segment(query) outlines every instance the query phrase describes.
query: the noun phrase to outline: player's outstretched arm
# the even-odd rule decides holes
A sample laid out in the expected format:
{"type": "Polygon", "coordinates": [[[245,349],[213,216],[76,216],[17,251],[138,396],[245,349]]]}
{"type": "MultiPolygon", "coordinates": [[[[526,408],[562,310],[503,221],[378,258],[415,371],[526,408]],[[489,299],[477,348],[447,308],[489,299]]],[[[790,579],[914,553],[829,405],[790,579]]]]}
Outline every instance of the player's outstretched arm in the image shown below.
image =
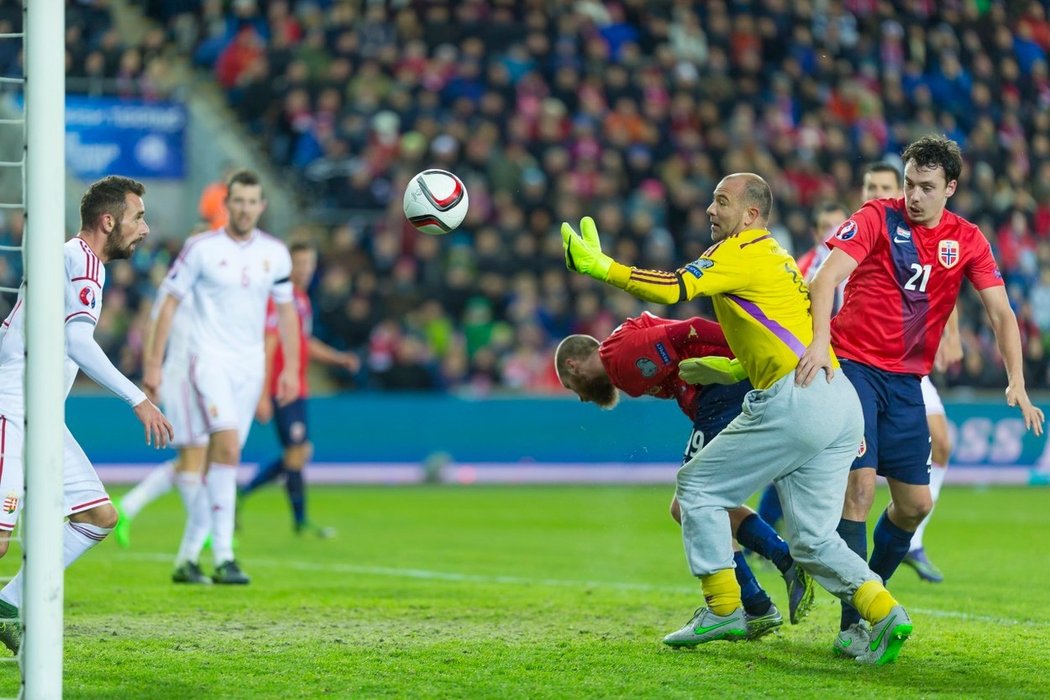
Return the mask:
{"type": "Polygon", "coordinates": [[[1045,418],[1042,410],[1032,404],[1027,394],[1023,372],[1023,361],[1020,335],[1015,316],[1010,304],[1005,287],[995,286],[979,290],[980,297],[988,314],[1006,370],[1008,379],[1008,386],[1005,392],[1008,405],[1020,407],[1026,427],[1037,435],[1042,435],[1045,418]]]}
{"type": "Polygon", "coordinates": [[[726,260],[714,269],[712,259],[703,258],[675,272],[641,269],[623,265],[602,252],[599,236],[592,217],[584,217],[580,223],[580,235],[566,221],[561,224],[561,232],[567,268],[624,290],[641,300],[664,304],[674,304],[700,296],[709,296],[740,287],[742,268],[726,260]],[[686,275],[683,270],[692,271],[686,275]]]}
{"type": "Polygon", "coordinates": [[[131,406],[146,428],[146,443],[164,448],[173,437],[172,426],[141,390],[123,375],[112,363],[95,341],[93,337],[94,324],[82,321],[78,322],[74,321],[66,325],[66,338],[69,357],[90,377],[97,383],[112,392],[131,406]]]}
{"type": "Polygon", "coordinates": [[[580,235],[575,231],[569,223],[563,222],[561,226],[561,232],[566,265],[568,269],[590,276],[605,283],[608,279],[610,270],[614,262],[612,258],[603,253],[595,222],[591,217],[582,217],[580,224],[580,235]]]}
{"type": "Polygon", "coordinates": [[[824,370],[827,381],[831,381],[834,374],[834,369],[830,356],[830,343],[831,339],[830,322],[836,289],[840,283],[848,277],[858,265],[857,261],[847,254],[837,249],[832,251],[819,270],[809,286],[809,290],[813,323],[813,339],[801,357],[796,370],[795,384],[806,388],[816,377],[820,371],[824,370]]]}

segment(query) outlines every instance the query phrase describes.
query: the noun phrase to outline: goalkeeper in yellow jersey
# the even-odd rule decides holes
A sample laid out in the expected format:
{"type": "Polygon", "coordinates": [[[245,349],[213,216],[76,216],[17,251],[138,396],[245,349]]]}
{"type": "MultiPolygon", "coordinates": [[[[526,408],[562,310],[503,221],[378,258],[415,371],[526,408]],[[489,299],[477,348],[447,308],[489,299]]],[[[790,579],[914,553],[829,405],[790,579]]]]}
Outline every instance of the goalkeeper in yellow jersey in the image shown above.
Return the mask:
{"type": "Polygon", "coordinates": [[[872,626],[870,642],[856,657],[859,662],[881,665],[893,661],[913,629],[909,616],[860,556],[850,550],[836,532],[849,471],[863,437],[863,418],[857,394],[842,372],[804,388],[795,385],[794,370],[813,335],[808,290],[794,261],[765,228],[773,205],[768,183],[753,173],[736,173],[719,181],[708,209],[714,244],[694,261],[673,272],[628,268],[603,253],[593,219],[583,218],[579,236],[567,222],[561,229],[567,267],[627,291],[642,300],[671,304],[701,296],[710,296],[728,343],[756,389],[746,396],[740,415],[678,472],[677,487],[686,555],[692,573],[700,579],[706,603],[683,628],[666,636],[663,642],[674,647],[692,646],[713,640],[744,640],[747,630],[734,566],[728,511],[773,480],[784,508],[785,530],[794,558],[827,590],[855,606],[872,626]]]}

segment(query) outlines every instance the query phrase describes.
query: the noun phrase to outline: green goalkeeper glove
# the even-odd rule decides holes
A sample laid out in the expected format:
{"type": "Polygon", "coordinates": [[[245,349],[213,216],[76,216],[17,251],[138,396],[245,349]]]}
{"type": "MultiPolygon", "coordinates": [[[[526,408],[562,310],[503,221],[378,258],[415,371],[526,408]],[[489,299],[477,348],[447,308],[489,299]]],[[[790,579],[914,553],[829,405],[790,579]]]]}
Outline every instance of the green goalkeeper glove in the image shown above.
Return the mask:
{"type": "Polygon", "coordinates": [[[608,279],[609,271],[614,262],[612,258],[602,253],[600,240],[594,220],[590,217],[584,217],[580,223],[581,235],[576,234],[570,224],[562,222],[561,229],[566,265],[568,269],[587,275],[604,282],[608,279]]]}
{"type": "Polygon", "coordinates": [[[704,385],[719,384],[727,385],[737,383],[747,378],[746,373],[738,360],[717,356],[708,356],[699,358],[688,358],[679,362],[679,378],[687,383],[704,385]]]}

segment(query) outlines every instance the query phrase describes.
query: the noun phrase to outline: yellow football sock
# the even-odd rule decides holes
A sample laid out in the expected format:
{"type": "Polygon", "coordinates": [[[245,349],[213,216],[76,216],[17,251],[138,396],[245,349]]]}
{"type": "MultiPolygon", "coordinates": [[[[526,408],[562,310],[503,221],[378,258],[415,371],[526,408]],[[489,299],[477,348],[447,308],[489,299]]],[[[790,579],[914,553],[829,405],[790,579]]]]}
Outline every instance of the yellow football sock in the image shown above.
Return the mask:
{"type": "Polygon", "coordinates": [[[741,589],[736,579],[734,569],[730,568],[712,574],[700,577],[703,593],[709,609],[714,613],[720,616],[726,616],[730,614],[741,606],[741,589]]]}
{"type": "Polygon", "coordinates": [[[853,605],[865,620],[873,624],[886,617],[898,602],[879,581],[871,580],[861,585],[853,596],[853,605]]]}

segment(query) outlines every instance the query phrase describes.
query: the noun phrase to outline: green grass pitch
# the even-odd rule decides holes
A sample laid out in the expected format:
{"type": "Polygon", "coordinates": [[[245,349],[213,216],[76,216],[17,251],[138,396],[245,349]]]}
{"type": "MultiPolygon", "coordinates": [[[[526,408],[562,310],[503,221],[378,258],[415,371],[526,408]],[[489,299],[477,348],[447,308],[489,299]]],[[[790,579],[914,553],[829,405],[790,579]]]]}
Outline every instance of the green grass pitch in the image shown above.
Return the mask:
{"type": "MultiPolygon", "coordinates": [[[[672,487],[474,487],[329,487],[310,490],[313,519],[339,528],[338,538],[328,541],[292,535],[282,489],[261,491],[244,504],[238,557],[254,581],[249,587],[189,587],[170,584],[171,558],[181,531],[182,509],[175,494],[163,498],[134,521],[132,549],[124,551],[109,540],[75,564],[66,576],[64,685],[66,698],[268,698],[311,697],[559,698],[786,697],[1050,697],[1050,493],[1043,489],[946,489],[927,536],[928,551],[948,577],[943,585],[922,584],[909,568],[900,570],[889,587],[910,610],[916,629],[897,663],[878,669],[835,658],[829,650],[837,627],[838,604],[822,590],[809,620],[755,643],[711,643],[689,652],[664,648],[660,637],[684,624],[700,601],[699,588],[687,573],[679,534],[666,512],[672,487]]],[[[758,568],[761,582],[786,612],[784,587],[778,575],[758,568]]],[[[0,696],[17,693],[17,670],[8,665],[0,669],[0,696]]],[[[0,565],[0,573],[10,574],[20,559],[14,550],[0,565]]],[[[210,571],[210,551],[201,562],[210,571]]]]}

